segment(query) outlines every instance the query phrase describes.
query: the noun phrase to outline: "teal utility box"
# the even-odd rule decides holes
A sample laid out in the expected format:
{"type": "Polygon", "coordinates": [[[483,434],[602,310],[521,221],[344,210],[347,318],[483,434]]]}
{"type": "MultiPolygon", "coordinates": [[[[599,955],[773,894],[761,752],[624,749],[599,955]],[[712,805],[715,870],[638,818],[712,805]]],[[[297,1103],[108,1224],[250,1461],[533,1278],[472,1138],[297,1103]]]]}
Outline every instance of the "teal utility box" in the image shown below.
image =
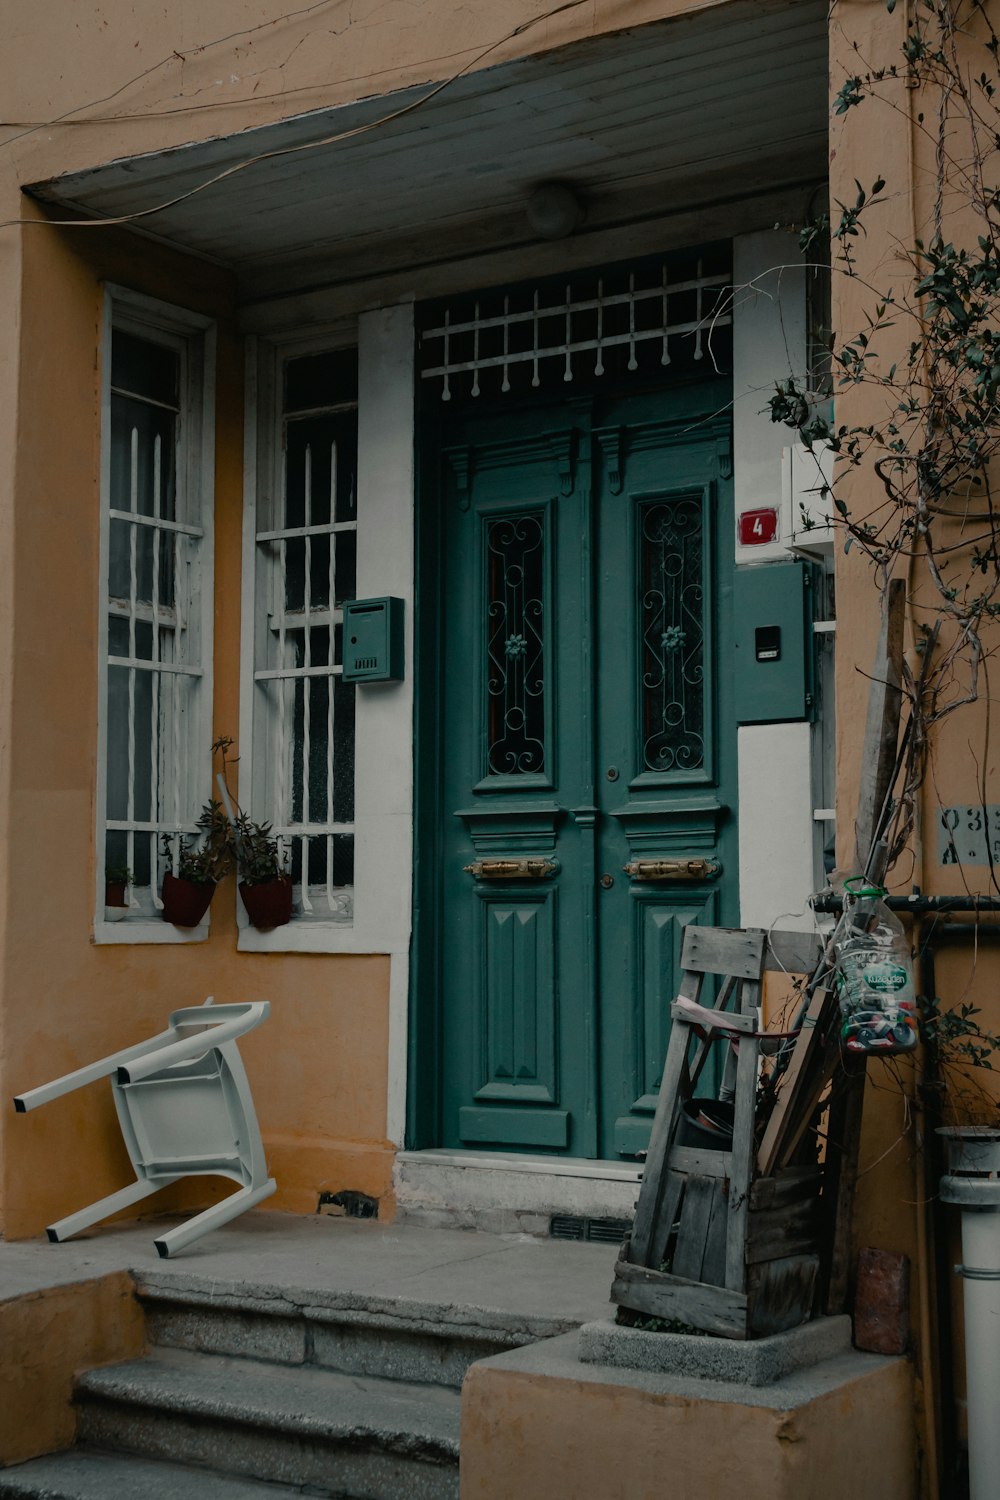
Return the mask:
{"type": "Polygon", "coordinates": [[[738,723],[751,724],[812,720],[815,716],[815,690],[814,599],[816,592],[816,565],[803,559],[736,568],[734,582],[735,653],[735,703],[738,723]]]}
{"type": "Polygon", "coordinates": [[[344,606],[343,627],[343,680],[356,682],[378,682],[401,681],[404,676],[404,601],[396,596],[347,602],[344,606]]]}

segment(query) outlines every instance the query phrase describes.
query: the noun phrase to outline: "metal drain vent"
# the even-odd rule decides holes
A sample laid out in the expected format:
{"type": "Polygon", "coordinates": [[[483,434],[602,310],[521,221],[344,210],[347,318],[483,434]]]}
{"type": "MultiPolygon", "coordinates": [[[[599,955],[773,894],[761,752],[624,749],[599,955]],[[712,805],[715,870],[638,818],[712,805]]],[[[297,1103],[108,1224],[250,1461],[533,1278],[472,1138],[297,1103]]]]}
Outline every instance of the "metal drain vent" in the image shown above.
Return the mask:
{"type": "Polygon", "coordinates": [[[619,1244],[631,1229],[631,1221],[627,1219],[607,1218],[567,1215],[554,1215],[550,1221],[550,1236],[555,1239],[619,1244]]]}

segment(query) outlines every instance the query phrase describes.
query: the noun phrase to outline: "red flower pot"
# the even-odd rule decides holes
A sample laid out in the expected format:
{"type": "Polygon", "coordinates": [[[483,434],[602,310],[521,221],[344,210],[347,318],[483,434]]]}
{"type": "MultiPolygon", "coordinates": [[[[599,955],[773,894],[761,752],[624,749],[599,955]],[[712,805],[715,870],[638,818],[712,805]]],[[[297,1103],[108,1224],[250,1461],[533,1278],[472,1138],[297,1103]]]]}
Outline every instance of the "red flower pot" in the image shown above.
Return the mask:
{"type": "Polygon", "coordinates": [[[105,886],[105,902],[106,906],[121,907],[127,906],[126,895],[126,882],[109,882],[105,886]]]}
{"type": "Polygon", "coordinates": [[[293,884],[291,876],[283,875],[274,880],[255,884],[240,882],[239,891],[250,921],[255,928],[265,930],[287,924],[291,920],[292,910],[293,884]]]}
{"type": "Polygon", "coordinates": [[[162,916],[164,920],[180,927],[195,927],[201,921],[208,909],[215,889],[215,883],[198,883],[178,877],[168,872],[164,875],[161,895],[163,904],[162,916]]]}

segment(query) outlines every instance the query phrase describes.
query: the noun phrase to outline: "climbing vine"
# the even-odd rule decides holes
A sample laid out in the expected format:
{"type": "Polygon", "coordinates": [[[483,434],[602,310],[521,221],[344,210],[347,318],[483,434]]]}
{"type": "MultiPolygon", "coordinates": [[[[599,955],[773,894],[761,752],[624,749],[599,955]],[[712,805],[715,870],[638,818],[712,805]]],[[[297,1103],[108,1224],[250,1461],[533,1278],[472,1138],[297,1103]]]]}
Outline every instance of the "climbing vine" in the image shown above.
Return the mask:
{"type": "MultiPolygon", "coordinates": [[[[886,85],[896,79],[915,91],[914,128],[934,148],[935,180],[931,233],[896,247],[897,281],[882,287],[863,280],[857,249],[874,211],[893,194],[883,178],[857,185],[857,196],[803,229],[799,241],[807,257],[829,235],[836,274],[853,279],[870,295],[862,329],[831,341],[832,384],[840,393],[865,386],[874,419],[837,425],[820,412],[814,391],[793,376],[779,382],[770,404],[772,420],[793,428],[810,452],[831,448],[837,461],[829,499],[847,551],[856,546],[869,558],[880,589],[903,573],[910,581],[921,669],[907,674],[912,724],[891,852],[897,859],[909,835],[914,794],[922,779],[929,730],[936,722],[982,696],[984,665],[1000,644],[987,627],[1000,613],[1000,524],[991,472],[1000,448],[1000,88],[997,35],[981,0],[914,0],[899,64],[846,78],[834,101],[835,114],[871,106],[873,101],[902,108],[886,85]]],[[[890,13],[898,0],[884,0],[890,13]]]]}
{"type": "MultiPolygon", "coordinates": [[[[833,273],[851,282],[845,302],[863,308],[859,329],[829,338],[827,394],[839,394],[841,411],[863,413],[860,422],[830,420],[817,396],[817,381],[786,378],[778,383],[770,403],[772,421],[788,426],[817,458],[830,448],[836,461],[827,499],[846,552],[857,548],[867,559],[883,597],[892,578],[905,578],[916,647],[902,684],[908,705],[894,794],[877,831],[887,844],[886,863],[891,869],[910,844],[934,726],[978,701],[989,741],[989,666],[1000,645],[1000,532],[995,467],[1000,445],[1000,43],[985,0],[884,0],[886,12],[905,14],[901,49],[894,64],[872,68],[855,43],[856,71],[844,79],[833,101],[836,117],[862,111],[891,110],[902,116],[911,131],[915,160],[931,169],[904,183],[857,180],[855,194],[803,228],[799,242],[808,262],[829,244],[833,273]],[[909,192],[927,197],[923,224],[887,242],[883,225],[889,214],[897,221],[909,192]],[[891,274],[867,269],[874,258],[891,274]],[[875,246],[888,252],[877,257],[864,252],[875,246]]],[[[931,1000],[925,1018],[926,1036],[967,1064],[989,1066],[998,1039],[981,1030],[973,1007],[947,1011],[931,1000]]],[[[985,818],[987,753],[977,754],[970,742],[985,818]]],[[[1000,881],[987,838],[991,892],[1000,893],[1000,881]]],[[[841,0],[832,0],[831,23],[846,23],[841,0]]]]}

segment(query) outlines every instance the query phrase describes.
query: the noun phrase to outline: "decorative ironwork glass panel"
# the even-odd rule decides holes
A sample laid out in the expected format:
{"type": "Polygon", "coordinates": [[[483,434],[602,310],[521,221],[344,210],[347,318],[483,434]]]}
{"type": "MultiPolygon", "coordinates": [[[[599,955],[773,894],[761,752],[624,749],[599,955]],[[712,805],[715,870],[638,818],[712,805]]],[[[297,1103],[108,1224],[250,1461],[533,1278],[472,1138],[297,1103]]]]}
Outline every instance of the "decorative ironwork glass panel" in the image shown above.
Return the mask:
{"type": "Polygon", "coordinates": [[[487,520],[485,529],[486,551],[486,673],[487,733],[486,774],[502,776],[536,775],[544,772],[545,752],[544,590],[545,538],[543,517],[540,512],[525,512],[487,520]]]}
{"type": "Polygon", "coordinates": [[[431,305],[421,337],[421,377],[439,391],[442,401],[528,395],[532,390],[613,384],[640,376],[687,375],[706,367],[727,368],[731,358],[731,271],[727,244],[662,256],[499,290],[485,290],[471,297],[431,305]]]}
{"type": "Polygon", "coordinates": [[[641,632],[640,655],[643,770],[662,773],[682,773],[700,770],[705,764],[706,696],[704,645],[704,515],[700,494],[646,504],[640,509],[638,571],[641,632]]]}

